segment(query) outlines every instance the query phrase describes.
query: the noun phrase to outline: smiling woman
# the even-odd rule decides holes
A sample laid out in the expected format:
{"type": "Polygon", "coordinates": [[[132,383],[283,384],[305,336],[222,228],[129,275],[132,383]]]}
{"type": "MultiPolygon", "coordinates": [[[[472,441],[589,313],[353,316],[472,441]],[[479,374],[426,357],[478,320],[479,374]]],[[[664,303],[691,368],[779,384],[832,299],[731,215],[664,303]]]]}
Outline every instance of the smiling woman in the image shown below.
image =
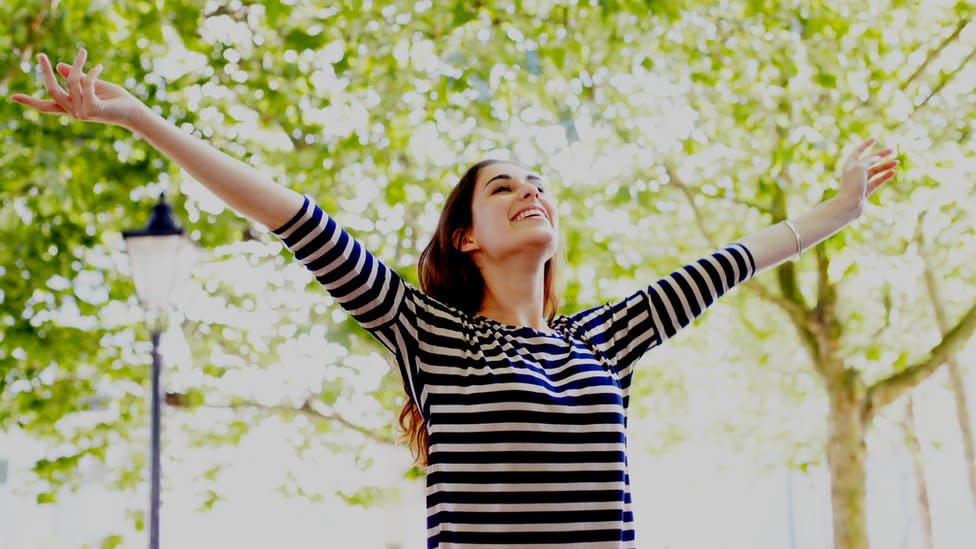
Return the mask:
{"type": "Polygon", "coordinates": [[[634,547],[634,529],[627,464],[625,427],[634,364],[647,350],[664,342],[735,286],[756,273],[749,249],[737,243],[691,264],[617,302],[559,316],[555,279],[559,225],[554,206],[522,168],[506,162],[484,161],[469,169],[449,197],[434,237],[420,258],[421,289],[414,288],[373,256],[307,197],[298,214],[274,231],[350,314],[394,355],[409,398],[400,418],[410,443],[427,472],[428,547],[527,545],[549,543],[585,543],[593,547],[634,547]],[[533,223],[516,220],[527,207],[546,214],[533,223]]]}
{"type": "Polygon", "coordinates": [[[355,239],[310,197],[280,186],[252,168],[173,126],[117,85],[98,80],[101,64],[85,75],[86,51],[80,50],[73,66],[57,65],[68,89],[60,87],[45,55],[39,57],[50,101],[14,93],[11,99],[43,112],[116,125],[135,131],[238,212],[272,229],[334,299],[394,357],[408,398],[399,420],[419,462],[426,465],[427,547],[483,547],[567,544],[620,548],[636,546],[628,468],[626,426],[634,368],[640,356],[674,336],[737,285],[828,237],[858,216],[868,195],[893,175],[894,162],[877,165],[890,149],[859,158],[873,140],[861,144],[845,163],[839,194],[793,222],[772,226],[704,256],[618,300],[567,314],[558,314],[559,220],[555,203],[536,174],[508,161],[484,160],[467,169],[446,201],[433,237],[418,259],[419,289],[405,281],[355,239]]]}

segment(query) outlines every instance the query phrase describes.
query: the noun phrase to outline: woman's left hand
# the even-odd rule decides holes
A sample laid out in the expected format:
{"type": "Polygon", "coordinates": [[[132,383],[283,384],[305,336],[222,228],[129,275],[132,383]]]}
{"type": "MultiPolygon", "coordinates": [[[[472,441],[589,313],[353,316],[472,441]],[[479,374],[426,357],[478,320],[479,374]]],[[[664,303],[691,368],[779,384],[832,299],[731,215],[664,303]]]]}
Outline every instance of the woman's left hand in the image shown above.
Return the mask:
{"type": "Polygon", "coordinates": [[[881,163],[884,158],[892,153],[894,149],[886,148],[861,158],[862,153],[877,140],[871,138],[859,145],[851,154],[845,162],[842,171],[840,186],[836,199],[845,201],[860,214],[868,197],[882,184],[894,177],[898,160],[892,160],[881,163]]]}

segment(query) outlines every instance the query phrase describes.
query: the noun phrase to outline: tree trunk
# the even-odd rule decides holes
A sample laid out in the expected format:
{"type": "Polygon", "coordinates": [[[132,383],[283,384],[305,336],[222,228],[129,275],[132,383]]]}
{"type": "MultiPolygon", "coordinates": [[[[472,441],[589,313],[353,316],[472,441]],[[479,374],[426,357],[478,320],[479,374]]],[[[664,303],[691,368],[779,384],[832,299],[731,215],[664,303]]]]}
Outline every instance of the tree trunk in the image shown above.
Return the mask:
{"type": "MultiPolygon", "coordinates": [[[[950,386],[954,396],[957,418],[960,428],[971,497],[976,510],[976,451],[974,451],[974,436],[968,412],[969,408],[962,375],[959,368],[957,357],[954,353],[946,359],[949,372],[950,386]]],[[[939,285],[933,272],[926,259],[924,274],[927,289],[941,335],[945,337],[951,328],[948,321],[939,285]]],[[[916,232],[916,240],[921,248],[922,242],[920,233],[916,232]]]]}
{"type": "Polygon", "coordinates": [[[829,384],[830,404],[827,456],[831,475],[831,485],[834,543],[834,549],[868,549],[865,508],[865,430],[862,422],[860,401],[856,396],[857,392],[853,386],[856,382],[850,371],[839,375],[849,378],[846,383],[829,384]]]}
{"type": "Polygon", "coordinates": [[[906,439],[912,459],[916,482],[920,518],[924,542],[927,549],[934,549],[934,539],[931,515],[920,445],[915,427],[914,404],[911,396],[909,394],[905,417],[902,424],[906,435],[906,439]]]}
{"type": "Polygon", "coordinates": [[[962,375],[959,368],[957,358],[954,356],[947,361],[951,389],[954,396],[957,418],[960,428],[963,445],[965,464],[969,481],[970,494],[976,511],[976,451],[974,451],[974,435],[968,412],[969,408],[962,375]]]}

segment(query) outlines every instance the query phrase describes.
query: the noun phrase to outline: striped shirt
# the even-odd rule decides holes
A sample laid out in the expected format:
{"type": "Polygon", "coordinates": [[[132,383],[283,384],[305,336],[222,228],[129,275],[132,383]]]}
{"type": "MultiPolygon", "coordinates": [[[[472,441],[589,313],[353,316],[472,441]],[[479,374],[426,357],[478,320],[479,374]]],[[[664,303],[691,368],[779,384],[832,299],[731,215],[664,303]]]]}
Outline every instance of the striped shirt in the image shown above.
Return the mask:
{"type": "Polygon", "coordinates": [[[418,404],[430,435],[426,475],[427,539],[428,548],[464,548],[505,546],[560,547],[581,543],[589,547],[625,548],[635,546],[625,432],[633,366],[644,353],[674,335],[730,289],[754,275],[755,263],[749,250],[738,242],[685,266],[625,298],[554,319],[546,330],[511,326],[480,316],[471,316],[427,296],[373,256],[306,194],[304,204],[289,222],[272,231],[354,319],[393,354],[409,397],[418,404]]]}

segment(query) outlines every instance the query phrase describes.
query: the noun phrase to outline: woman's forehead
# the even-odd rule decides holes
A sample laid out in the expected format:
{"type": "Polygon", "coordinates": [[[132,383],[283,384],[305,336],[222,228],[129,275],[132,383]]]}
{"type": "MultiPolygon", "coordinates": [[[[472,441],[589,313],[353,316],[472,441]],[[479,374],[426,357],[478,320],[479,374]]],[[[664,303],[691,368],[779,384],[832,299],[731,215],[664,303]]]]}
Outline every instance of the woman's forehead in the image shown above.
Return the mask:
{"type": "Polygon", "coordinates": [[[501,174],[507,174],[513,177],[522,178],[530,174],[539,176],[537,173],[527,170],[516,164],[505,161],[497,163],[491,164],[484,167],[480,170],[477,179],[479,184],[483,184],[494,176],[501,174]]]}

